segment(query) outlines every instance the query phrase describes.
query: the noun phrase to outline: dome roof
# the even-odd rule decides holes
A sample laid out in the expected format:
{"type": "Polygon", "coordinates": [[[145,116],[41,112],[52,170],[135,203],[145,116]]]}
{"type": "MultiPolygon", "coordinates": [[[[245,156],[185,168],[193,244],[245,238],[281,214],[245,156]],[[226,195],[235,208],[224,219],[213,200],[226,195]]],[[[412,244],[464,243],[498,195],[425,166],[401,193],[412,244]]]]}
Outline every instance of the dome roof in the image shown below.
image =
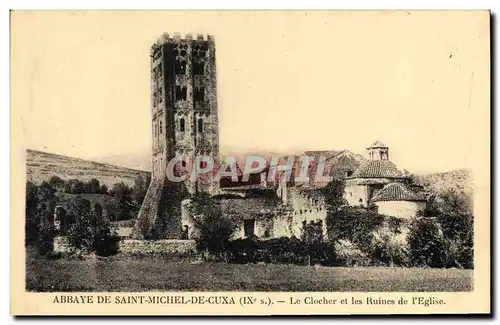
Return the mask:
{"type": "Polygon", "coordinates": [[[423,195],[418,194],[413,192],[409,189],[403,184],[399,183],[392,183],[387,185],[378,193],[371,200],[372,202],[385,201],[426,201],[423,195]]]}
{"type": "Polygon", "coordinates": [[[397,169],[396,165],[392,162],[388,160],[371,160],[364,164],[359,167],[348,179],[357,178],[409,178],[404,173],[397,169]]]}
{"type": "Polygon", "coordinates": [[[377,140],[369,146],[368,149],[371,148],[388,148],[385,144],[378,140],[377,140]]]}

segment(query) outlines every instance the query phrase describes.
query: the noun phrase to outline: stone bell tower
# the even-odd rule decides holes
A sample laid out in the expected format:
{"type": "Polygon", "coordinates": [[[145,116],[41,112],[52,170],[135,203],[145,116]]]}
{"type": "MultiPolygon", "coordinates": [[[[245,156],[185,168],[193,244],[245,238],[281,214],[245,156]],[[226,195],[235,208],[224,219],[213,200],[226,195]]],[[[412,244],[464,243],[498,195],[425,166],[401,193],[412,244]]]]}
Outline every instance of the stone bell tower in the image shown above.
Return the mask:
{"type": "Polygon", "coordinates": [[[389,160],[389,148],[381,142],[377,140],[369,147],[367,149],[370,161],[371,160],[389,160]]]}
{"type": "MultiPolygon", "coordinates": [[[[171,168],[177,176],[188,175],[196,165],[201,163],[195,159],[200,156],[209,157],[217,167],[219,159],[219,145],[215,47],[214,37],[199,35],[195,38],[188,34],[183,38],[177,33],[173,37],[164,33],[161,38],[151,46],[150,56],[151,68],[151,106],[152,128],[152,180],[140,211],[134,232],[134,237],[143,237],[152,231],[155,237],[178,238],[180,231],[180,212],[177,208],[181,198],[205,193],[212,194],[217,190],[218,184],[213,181],[214,170],[194,179],[190,177],[180,183],[174,183],[167,176],[167,169],[171,168]],[[168,165],[175,157],[179,160],[175,165],[168,165]]],[[[197,166],[203,168],[207,166],[197,166]]]]}

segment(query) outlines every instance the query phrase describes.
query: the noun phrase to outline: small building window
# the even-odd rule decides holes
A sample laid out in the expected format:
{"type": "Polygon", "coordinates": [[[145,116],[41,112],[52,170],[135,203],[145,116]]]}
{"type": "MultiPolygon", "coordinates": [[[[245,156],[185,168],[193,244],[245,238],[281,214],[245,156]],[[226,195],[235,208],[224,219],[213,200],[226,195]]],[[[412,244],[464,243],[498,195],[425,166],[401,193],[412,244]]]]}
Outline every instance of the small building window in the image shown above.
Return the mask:
{"type": "Polygon", "coordinates": [[[185,160],[181,160],[183,161],[181,163],[182,167],[186,167],[186,165],[187,165],[185,160]]]}
{"type": "Polygon", "coordinates": [[[162,122],[160,119],[159,124],[159,133],[162,134],[162,130],[163,130],[162,126],[162,122]]]}
{"type": "Polygon", "coordinates": [[[184,118],[181,118],[180,121],[180,131],[183,132],[185,131],[185,122],[184,118]]]}
{"type": "Polygon", "coordinates": [[[198,119],[198,125],[197,123],[198,128],[197,128],[199,133],[202,133],[203,131],[203,121],[200,117],[200,119],[198,119]]]}

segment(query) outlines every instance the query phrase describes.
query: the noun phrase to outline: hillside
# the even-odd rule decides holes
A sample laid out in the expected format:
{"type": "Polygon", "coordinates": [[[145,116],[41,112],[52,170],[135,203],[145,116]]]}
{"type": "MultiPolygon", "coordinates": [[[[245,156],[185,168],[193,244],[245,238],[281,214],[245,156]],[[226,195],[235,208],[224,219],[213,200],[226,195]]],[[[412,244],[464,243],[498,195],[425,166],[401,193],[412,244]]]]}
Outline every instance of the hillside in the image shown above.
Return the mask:
{"type": "Polygon", "coordinates": [[[415,179],[418,183],[422,184],[425,188],[437,194],[442,193],[450,189],[453,189],[465,192],[467,195],[472,196],[473,190],[473,183],[472,176],[470,170],[465,169],[452,170],[454,171],[436,173],[421,175],[415,175],[415,179]]]}
{"type": "Polygon", "coordinates": [[[65,180],[72,179],[78,179],[84,181],[88,181],[93,178],[98,179],[101,184],[105,184],[110,188],[116,183],[123,182],[131,187],[138,176],[145,178],[151,173],[145,171],[127,168],[114,165],[60,155],[27,149],[26,153],[26,166],[27,180],[37,183],[44,181],[48,181],[52,176],[57,176],[65,180]]]}

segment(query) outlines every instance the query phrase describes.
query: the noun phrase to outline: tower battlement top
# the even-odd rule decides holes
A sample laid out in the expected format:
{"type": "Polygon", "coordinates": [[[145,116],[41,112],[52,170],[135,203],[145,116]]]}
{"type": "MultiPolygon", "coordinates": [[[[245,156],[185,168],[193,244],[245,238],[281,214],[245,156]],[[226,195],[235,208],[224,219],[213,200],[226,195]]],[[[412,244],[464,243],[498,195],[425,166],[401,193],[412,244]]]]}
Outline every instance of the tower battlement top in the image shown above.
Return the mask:
{"type": "Polygon", "coordinates": [[[156,42],[152,45],[152,49],[153,49],[167,43],[187,41],[199,41],[197,42],[204,41],[212,42],[214,41],[214,37],[213,35],[197,34],[195,39],[191,33],[186,33],[183,38],[181,34],[177,32],[171,35],[168,33],[163,33],[161,37],[158,38],[156,42]]]}

